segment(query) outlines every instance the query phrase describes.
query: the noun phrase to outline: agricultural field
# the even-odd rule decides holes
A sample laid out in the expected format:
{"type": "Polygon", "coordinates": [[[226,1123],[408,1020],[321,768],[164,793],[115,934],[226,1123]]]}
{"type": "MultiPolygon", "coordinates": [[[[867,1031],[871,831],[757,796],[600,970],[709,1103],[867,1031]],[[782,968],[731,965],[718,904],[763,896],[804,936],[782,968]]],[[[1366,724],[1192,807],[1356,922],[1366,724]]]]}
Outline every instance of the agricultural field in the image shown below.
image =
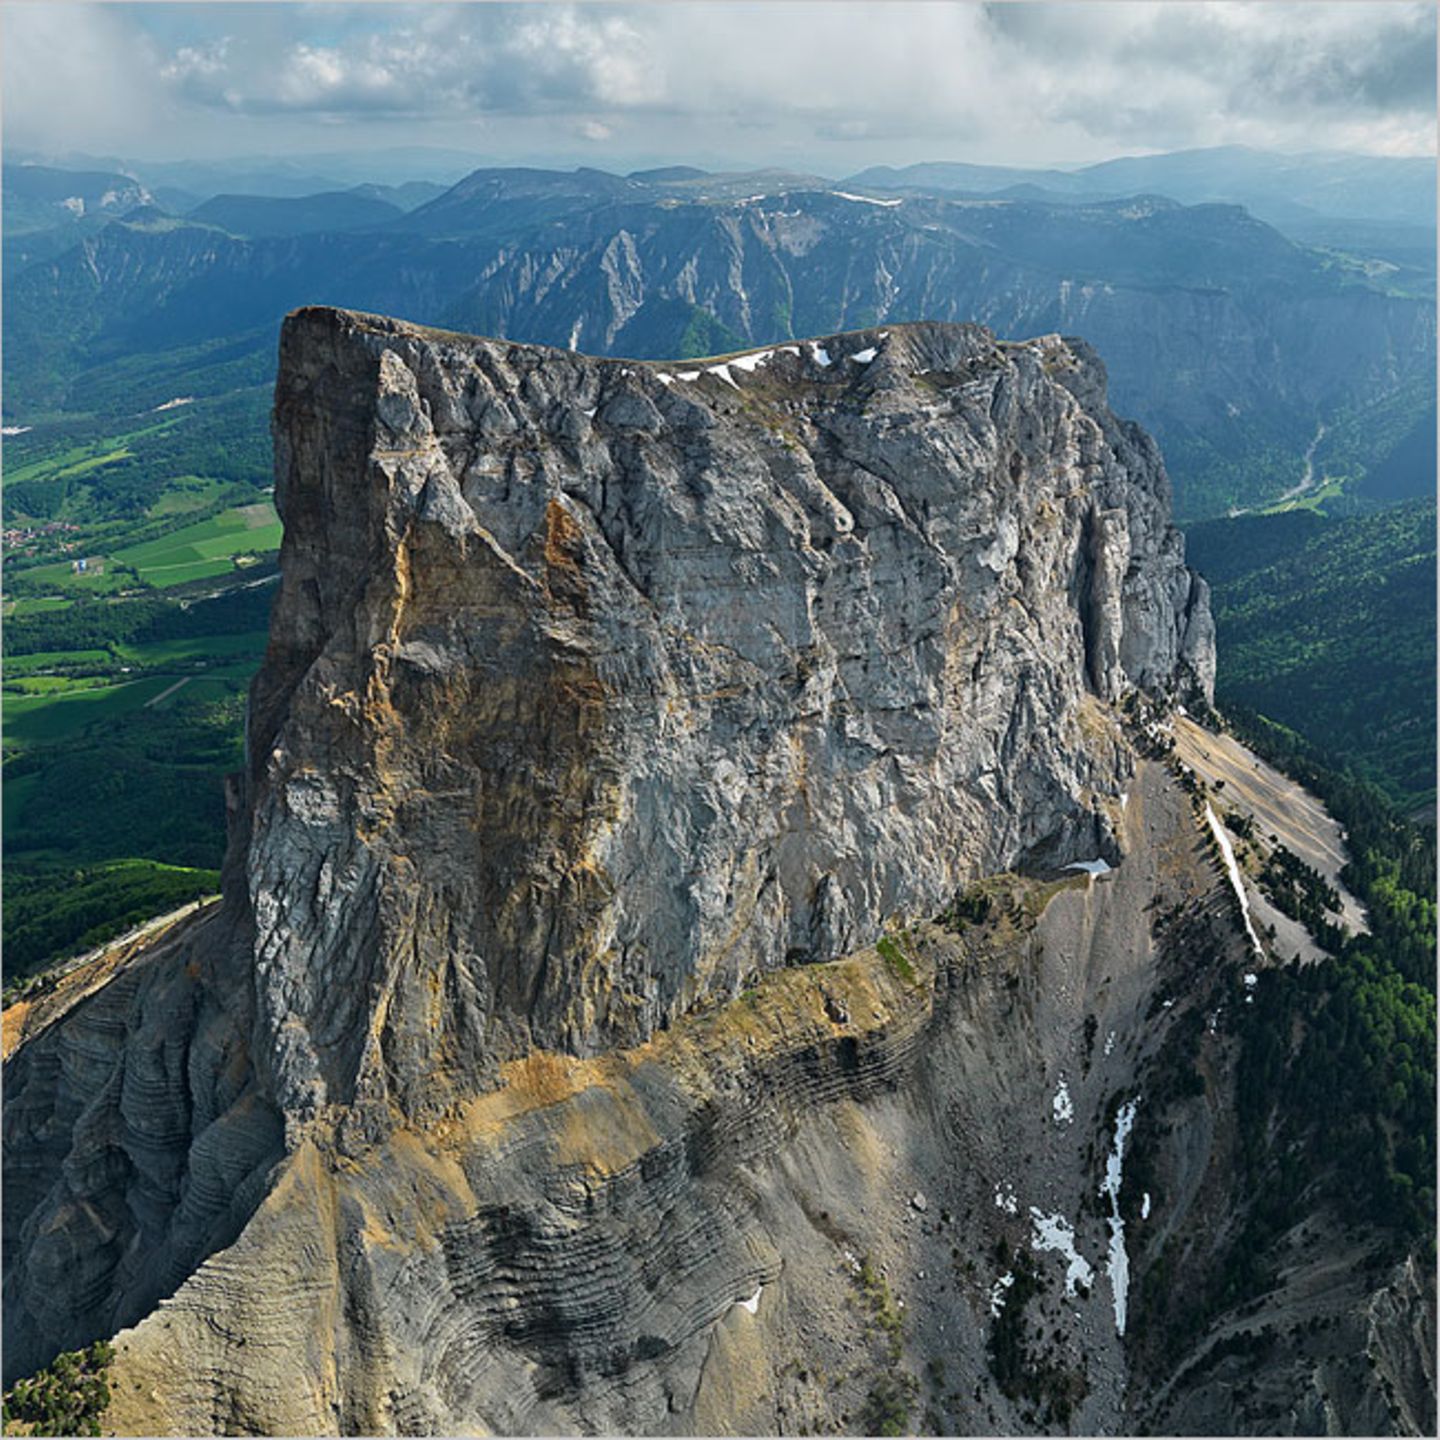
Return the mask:
{"type": "MultiPolygon", "coordinates": [[[[184,603],[157,589],[122,600],[81,598],[58,609],[14,610],[4,628],[3,729],[3,837],[7,895],[3,916],[5,982],[15,983],[139,921],[216,889],[224,842],[223,775],[241,764],[244,694],[264,652],[272,585],[251,586],[184,603]]],[[[243,545],[275,528],[270,507],[255,504],[246,512],[191,526],[183,546],[243,545]]],[[[139,557],[143,564],[169,564],[175,545],[139,557]]]]}
{"type": "Polygon", "coordinates": [[[214,515],[138,543],[119,546],[102,553],[87,551],[81,571],[72,558],[26,568],[10,580],[28,592],[56,591],[60,600],[81,595],[121,595],[148,587],[162,589],[198,581],[229,576],[277,552],[283,528],[269,498],[225,509],[214,515]]]}
{"type": "Polygon", "coordinates": [[[283,529],[272,503],[269,499],[233,508],[149,542],[114,551],[114,560],[137,573],[146,584],[160,588],[231,573],[248,558],[252,564],[265,554],[278,551],[283,529]]]}

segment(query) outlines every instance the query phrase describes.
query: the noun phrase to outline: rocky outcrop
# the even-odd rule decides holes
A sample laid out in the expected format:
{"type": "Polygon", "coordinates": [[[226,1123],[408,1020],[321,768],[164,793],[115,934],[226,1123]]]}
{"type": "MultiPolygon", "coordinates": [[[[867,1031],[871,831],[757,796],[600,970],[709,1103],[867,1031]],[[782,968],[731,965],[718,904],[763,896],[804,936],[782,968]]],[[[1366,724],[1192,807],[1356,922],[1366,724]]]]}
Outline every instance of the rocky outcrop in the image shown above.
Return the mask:
{"type": "Polygon", "coordinates": [[[608,361],[434,332],[335,310],[308,310],[286,323],[276,404],[277,502],[287,525],[270,655],[253,692],[241,828],[229,877],[252,907],[261,1059],[280,1105],[294,1115],[338,1103],[378,1117],[446,1101],[437,1072],[482,1078],[534,1046],[580,1054],[637,1043],[696,1007],[732,999],[759,974],[785,964],[827,960],[873,940],[889,916],[932,914],[966,879],[1028,859],[1068,860],[1113,846],[1101,800],[1124,785],[1124,756],[1088,747],[1080,722],[1086,693],[1111,701],[1126,687],[1209,692],[1214,650],[1204,587],[1186,571],[1158,452],[1104,407],[1104,371],[1086,347],[1055,338],[1006,347],[975,326],[916,325],[836,337],[690,369],[608,361]]]}
{"type": "MultiPolygon", "coordinates": [[[[337,310],[304,310],[286,323],[276,400],[277,500],[287,527],[269,653],[250,696],[246,772],[233,783],[224,903],[74,982],[65,1002],[36,1014],[6,1071],[6,1369],[21,1374],[57,1350],[136,1322],[179,1285],[214,1296],[240,1245],[302,1246],[305,1294],[353,1294],[352,1205],[338,1176],[406,1133],[431,1135],[482,1100],[507,1113],[535,1056],[649,1056],[670,1029],[734,1011],[760,979],[861,951],[887,926],[935,913],[978,874],[1122,852],[1116,825],[1134,759],[1105,712],[1123,690],[1209,695],[1214,653],[1204,587],[1186,571],[1159,455],[1143,433],[1109,414],[1100,362],[1078,341],[1003,345],[978,326],[918,325],[844,335],[687,369],[613,361],[434,332],[337,310]],[[266,1230],[277,1196],[307,1185],[311,1156],[325,1215],[346,1217],[325,1254],[266,1230]]],[[[874,1074],[893,1084],[914,1030],[891,1022],[867,1042],[861,1000],[816,992],[756,1073],[726,1057],[781,1108],[863,1099],[874,1074]]],[[[748,1163],[789,1131],[720,1106],[695,1071],[668,1102],[637,1058],[642,1130],[691,1177],[748,1163]]],[[[597,1357],[563,1360],[583,1368],[702,1324],[713,1295],[683,1323],[643,1327],[619,1300],[597,1357]]],[[[499,1231],[516,1177],[497,1159],[439,1206],[458,1226],[470,1195],[495,1190],[499,1231]]],[[[277,1280],[245,1335],[284,1331],[296,1298],[277,1280]]],[[[382,1412],[341,1384],[345,1422],[370,1426],[382,1412]]],[[[325,1413],[270,1409],[271,1424],[317,1427],[325,1413]]],[[[571,1232],[536,1220],[525,1233],[544,1252],[571,1232]]],[[[387,1326],[346,1313],[346,1347],[387,1326]]],[[[425,1411],[462,1424],[460,1391],[425,1411]]],[[[251,1391],[213,1424],[240,1428],[251,1391]]],[[[732,1255],[716,1294],[739,1283],[732,1255]]],[[[664,1228],[668,1200],[640,1229],[664,1228]]]]}
{"type": "Polygon", "coordinates": [[[1078,340],[1003,345],[977,326],[898,325],[685,368],[596,360],[316,309],[287,322],[275,414],[283,576],[267,658],[251,692],[245,774],[234,778],[223,902],[93,958],[6,1021],[4,1285],[8,1377],[101,1334],[117,1342],[108,1427],[119,1433],[870,1432],[920,1415],[935,1433],[1190,1428],[1424,1427],[1433,1417],[1433,1293],[1411,1264],[1374,1286],[1357,1265],[1198,1321],[1176,1364],[1162,1330],[1166,1254],[1190,1256],[1201,1280],[1242,1208],[1232,1128],[1242,971],[1255,963],[1185,794],[1158,759],[1138,758],[1113,703],[1130,693],[1209,698],[1214,648],[1204,586],[1186,571],[1155,446],[1105,408],[1104,369],[1078,340]],[[1289,1347],[1242,1395],[1231,1363],[1262,1322],[1289,1347]],[[1362,1344],[1370,1361],[1343,1357],[1316,1319],[1362,1344]],[[1139,1119],[1124,1172],[1121,1115],[1139,1119]]]}

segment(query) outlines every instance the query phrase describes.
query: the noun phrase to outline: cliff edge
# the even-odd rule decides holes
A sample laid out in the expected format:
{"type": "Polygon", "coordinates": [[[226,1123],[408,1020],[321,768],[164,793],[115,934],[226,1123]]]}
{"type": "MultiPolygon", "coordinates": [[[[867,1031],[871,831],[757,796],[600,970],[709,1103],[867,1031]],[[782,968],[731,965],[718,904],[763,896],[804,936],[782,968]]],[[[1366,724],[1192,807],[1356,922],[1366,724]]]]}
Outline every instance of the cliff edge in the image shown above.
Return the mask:
{"type": "Polygon", "coordinates": [[[1104,406],[1104,370],[1086,346],[1054,337],[1005,346],[980,327],[915,323],[683,366],[630,363],[443,333],[332,309],[309,309],[286,320],[276,398],[277,505],[287,526],[269,655],[252,693],[247,769],[228,881],[253,916],[260,1055],[281,1108],[304,1115],[336,1103],[384,1118],[435,1103],[437,1068],[475,1083],[535,1046],[583,1056],[643,1041],[682,1015],[731,998],[776,966],[833,959],[874,940],[889,917],[933,915],[968,879],[1030,861],[1062,862],[1114,850],[1111,808],[1125,782],[1126,758],[1084,735],[1086,697],[1110,702],[1125,689],[1210,694],[1214,641],[1204,583],[1186,570],[1158,451],[1104,406]]]}
{"type": "MultiPolygon", "coordinates": [[[[1073,971],[1039,984],[1029,941],[992,953],[926,924],[976,878],[1018,868],[1053,877],[1075,861],[1119,863],[1149,841],[1130,799],[1142,777],[1112,704],[1134,689],[1161,701],[1210,696],[1215,662],[1206,586],[1186,569],[1156,446],[1106,408],[1104,367],[1081,341],[1001,342],[974,325],[902,324],[674,366],[601,359],[311,308],[286,320],[274,417],[282,576],[267,656],[250,692],[246,771],[232,780],[224,898],[39,1010],[6,1066],[4,1235],[7,1378],[100,1335],[120,1335],[122,1376],[110,1422],[124,1429],[309,1431],[778,1425],[773,1386],[749,1410],[722,1398],[751,1363],[725,1339],[737,1301],[775,1282],[793,1254],[796,1313],[841,1352],[849,1342],[833,1248],[898,1246],[884,1198],[919,1173],[940,1192],[959,1155],[995,1168],[994,1131],[955,1131],[947,1094],[1005,1108],[1054,1078],[1077,1042],[1085,994],[1109,1014],[1111,951],[1083,941],[1073,971]],[[1042,1045],[1015,995],[1057,1007],[1042,1045]],[[795,1145],[814,1144],[815,1186],[796,1181],[795,1145]]],[[[1159,984],[1145,913],[1169,870],[1148,859],[1121,913],[1128,1025],[1159,984]]],[[[1092,1141],[1115,1122],[1108,1099],[1137,1063],[1117,1056],[1080,1106],[1092,1141]]],[[[1121,1361],[1113,1338],[1094,1417],[1119,1414],[1121,1361]]],[[[1199,839],[1150,779],[1190,869],[1199,839]]],[[[1068,1203],[1093,1182],[1075,1156],[1068,1203]]],[[[1176,904],[1209,893],[1193,875],[1176,904]]]]}

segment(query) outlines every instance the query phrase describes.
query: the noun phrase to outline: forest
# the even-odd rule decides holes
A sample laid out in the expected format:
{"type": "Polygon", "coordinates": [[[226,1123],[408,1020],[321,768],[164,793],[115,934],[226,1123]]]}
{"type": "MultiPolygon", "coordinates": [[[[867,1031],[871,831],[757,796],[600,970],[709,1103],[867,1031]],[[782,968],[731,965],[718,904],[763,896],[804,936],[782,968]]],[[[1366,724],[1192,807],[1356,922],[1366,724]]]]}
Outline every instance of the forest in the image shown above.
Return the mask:
{"type": "Polygon", "coordinates": [[[1199,524],[1187,529],[1187,559],[1212,583],[1219,665],[1216,694],[1221,709],[1258,711],[1295,730],[1350,771],[1375,783],[1405,814],[1433,804],[1435,798],[1436,660],[1436,503],[1431,497],[1364,515],[1334,519],[1306,509],[1199,524]]]}

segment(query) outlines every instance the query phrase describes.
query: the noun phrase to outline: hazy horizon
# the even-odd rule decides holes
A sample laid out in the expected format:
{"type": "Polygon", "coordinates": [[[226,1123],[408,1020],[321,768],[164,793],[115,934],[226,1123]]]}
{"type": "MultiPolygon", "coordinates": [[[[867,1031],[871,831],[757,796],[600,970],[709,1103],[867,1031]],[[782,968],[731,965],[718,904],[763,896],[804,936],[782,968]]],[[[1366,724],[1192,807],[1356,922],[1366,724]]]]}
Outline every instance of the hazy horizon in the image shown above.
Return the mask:
{"type": "Polygon", "coordinates": [[[871,166],[947,162],[1071,170],[1113,158],[1238,145],[1283,154],[1435,155],[1435,9],[1426,3],[1126,4],[1095,0],[1072,4],[786,3],[388,5],[384,4],[10,4],[4,6],[3,116],[6,151],[113,158],[138,164],[280,162],[449,149],[460,164],[633,170],[686,162],[711,171],[777,167],[840,178],[871,166]]]}

